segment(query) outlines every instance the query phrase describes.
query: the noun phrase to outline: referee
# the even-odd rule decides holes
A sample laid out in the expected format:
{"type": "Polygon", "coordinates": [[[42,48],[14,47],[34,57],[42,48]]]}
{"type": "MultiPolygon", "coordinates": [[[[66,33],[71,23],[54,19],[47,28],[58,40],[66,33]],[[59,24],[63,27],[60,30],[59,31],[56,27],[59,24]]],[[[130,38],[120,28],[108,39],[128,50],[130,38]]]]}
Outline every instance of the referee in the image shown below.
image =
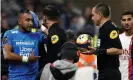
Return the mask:
{"type": "Polygon", "coordinates": [[[93,7],[92,12],[92,19],[95,24],[95,25],[100,27],[99,32],[99,37],[98,41],[99,45],[99,49],[105,49],[102,52],[102,54],[97,55],[97,62],[99,73],[98,79],[101,80],[121,80],[121,76],[120,72],[118,68],[119,66],[119,57],[118,53],[114,53],[111,49],[112,52],[110,53],[108,53],[108,49],[111,48],[121,49],[122,48],[119,38],[118,30],[117,29],[113,22],[110,19],[111,14],[110,7],[108,5],[101,3],[97,4],[97,5],[93,7]]]}
{"type": "Polygon", "coordinates": [[[62,45],[66,42],[66,35],[64,30],[60,28],[59,23],[59,18],[60,14],[59,10],[54,6],[52,5],[49,5],[45,6],[43,13],[44,21],[44,26],[48,28],[48,33],[47,40],[48,38],[47,48],[47,52],[46,63],[52,62],[51,63],[57,60],[58,58],[59,60],[58,55],[58,51],[62,45]]]}

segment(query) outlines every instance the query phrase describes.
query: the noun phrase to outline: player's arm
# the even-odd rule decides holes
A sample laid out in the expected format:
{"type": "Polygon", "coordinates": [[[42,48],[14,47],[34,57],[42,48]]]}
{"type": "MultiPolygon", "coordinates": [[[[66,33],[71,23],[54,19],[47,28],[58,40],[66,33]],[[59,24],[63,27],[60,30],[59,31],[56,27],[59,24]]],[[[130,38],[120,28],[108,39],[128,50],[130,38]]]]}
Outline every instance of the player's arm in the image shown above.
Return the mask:
{"type": "Polygon", "coordinates": [[[34,56],[34,53],[30,53],[32,54],[28,57],[24,56],[20,56],[12,52],[12,46],[8,44],[5,44],[3,47],[4,55],[4,59],[14,61],[18,61],[22,62],[20,61],[25,62],[33,62],[39,59],[41,57],[39,56],[34,56]]]}
{"type": "Polygon", "coordinates": [[[12,46],[8,44],[4,44],[3,47],[4,59],[9,60],[13,60],[22,61],[22,56],[20,56],[12,52],[12,46]]]}
{"type": "Polygon", "coordinates": [[[12,35],[10,30],[6,31],[2,40],[2,46],[4,55],[4,59],[9,60],[15,60],[22,61],[22,56],[20,56],[12,52],[12,49],[13,51],[11,44],[12,46],[12,36],[14,35],[12,35]]]}
{"type": "Polygon", "coordinates": [[[13,36],[10,31],[6,31],[8,32],[5,32],[2,42],[2,46],[4,55],[4,59],[14,61],[22,61],[29,62],[27,61],[32,62],[33,62],[37,60],[38,59],[40,58],[37,56],[31,55],[28,57],[18,55],[12,52],[13,50],[12,46],[13,42],[12,44],[13,37],[11,36],[13,36]]]}

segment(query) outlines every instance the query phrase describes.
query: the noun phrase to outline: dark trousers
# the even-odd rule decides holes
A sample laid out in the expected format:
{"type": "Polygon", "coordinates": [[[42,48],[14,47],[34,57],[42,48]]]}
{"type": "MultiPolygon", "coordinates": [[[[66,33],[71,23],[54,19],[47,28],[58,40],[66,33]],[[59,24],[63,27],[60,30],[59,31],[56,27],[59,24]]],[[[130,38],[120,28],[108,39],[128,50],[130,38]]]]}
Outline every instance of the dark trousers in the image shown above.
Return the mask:
{"type": "Polygon", "coordinates": [[[99,73],[98,80],[121,80],[121,74],[118,68],[114,69],[116,68],[112,69],[114,68],[107,68],[109,69],[105,69],[99,70],[99,73]]]}

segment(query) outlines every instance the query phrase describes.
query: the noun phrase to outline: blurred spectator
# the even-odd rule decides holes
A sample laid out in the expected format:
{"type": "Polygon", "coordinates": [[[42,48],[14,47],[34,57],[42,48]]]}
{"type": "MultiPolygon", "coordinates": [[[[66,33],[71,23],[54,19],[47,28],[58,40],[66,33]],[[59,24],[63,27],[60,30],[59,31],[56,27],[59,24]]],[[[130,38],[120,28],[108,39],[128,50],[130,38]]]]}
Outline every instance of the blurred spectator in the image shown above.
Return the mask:
{"type": "Polygon", "coordinates": [[[78,27],[78,21],[79,15],[75,14],[73,14],[70,19],[70,28],[68,29],[70,29],[76,33],[77,33],[78,27]]]}
{"type": "Polygon", "coordinates": [[[73,11],[72,13],[73,7],[72,3],[68,1],[69,2],[65,2],[63,8],[63,12],[61,16],[61,21],[60,19],[61,23],[61,27],[66,30],[70,28],[70,19],[72,15],[73,11]]]}
{"type": "Polygon", "coordinates": [[[91,16],[92,9],[89,7],[85,7],[83,10],[83,17],[85,21],[85,25],[93,25],[93,23],[91,19],[92,15],[91,16]]]}
{"type": "Polygon", "coordinates": [[[1,0],[2,6],[1,8],[3,13],[3,11],[11,15],[14,15],[14,13],[18,13],[21,8],[19,4],[18,6],[18,3],[15,2],[18,0],[1,0]]]}
{"type": "Polygon", "coordinates": [[[73,41],[75,39],[75,35],[73,31],[69,29],[67,30],[66,31],[67,41],[73,41]]]}
{"type": "Polygon", "coordinates": [[[92,15],[91,14],[92,11],[90,7],[86,7],[83,9],[82,18],[83,22],[82,20],[84,26],[81,28],[79,32],[84,32],[89,34],[93,36],[95,33],[95,29],[96,27],[94,25],[92,20],[91,19],[92,15]]]}
{"type": "MultiPolygon", "coordinates": [[[[1,75],[2,75],[1,79],[4,80],[8,80],[8,75],[7,77],[8,73],[8,62],[5,60],[4,59],[2,45],[1,48],[1,75]]],[[[5,32],[9,29],[8,26],[7,18],[7,14],[3,13],[2,12],[1,18],[2,16],[1,29],[1,42],[3,40],[3,36],[5,32]]]]}
{"type": "Polygon", "coordinates": [[[2,13],[1,17],[2,16],[1,26],[2,38],[4,33],[4,32],[9,29],[9,27],[7,19],[7,14],[6,13],[2,13]]]}

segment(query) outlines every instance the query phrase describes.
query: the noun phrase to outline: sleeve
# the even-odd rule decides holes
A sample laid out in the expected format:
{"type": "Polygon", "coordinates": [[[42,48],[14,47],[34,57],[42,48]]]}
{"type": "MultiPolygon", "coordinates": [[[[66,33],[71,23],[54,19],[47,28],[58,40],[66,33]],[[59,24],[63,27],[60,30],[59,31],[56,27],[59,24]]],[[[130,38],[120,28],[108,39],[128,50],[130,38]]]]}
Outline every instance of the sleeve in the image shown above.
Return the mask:
{"type": "Polygon", "coordinates": [[[56,53],[57,53],[57,52],[61,46],[65,43],[66,39],[66,37],[65,32],[60,30],[61,31],[54,31],[50,34],[48,39],[49,39],[51,46],[52,44],[52,48],[53,50],[52,51],[56,53]]]}
{"type": "Polygon", "coordinates": [[[43,69],[42,73],[40,77],[40,80],[48,80],[53,77],[50,71],[50,63],[48,63],[48,65],[47,63],[43,69]]]}
{"type": "Polygon", "coordinates": [[[8,44],[12,45],[12,35],[10,31],[11,30],[9,30],[5,32],[3,37],[2,40],[2,46],[6,44],[8,44]]]}
{"type": "Polygon", "coordinates": [[[50,34],[50,40],[53,45],[57,45],[58,46],[59,45],[60,46],[66,41],[66,37],[65,32],[60,30],[60,32],[54,31],[50,34]]]}
{"type": "Polygon", "coordinates": [[[107,31],[107,35],[105,32],[105,34],[107,38],[107,45],[108,43],[107,48],[112,48],[112,47],[120,49],[122,49],[122,47],[119,37],[119,33],[116,27],[112,26],[108,26],[110,27],[105,31],[107,31]]]}

